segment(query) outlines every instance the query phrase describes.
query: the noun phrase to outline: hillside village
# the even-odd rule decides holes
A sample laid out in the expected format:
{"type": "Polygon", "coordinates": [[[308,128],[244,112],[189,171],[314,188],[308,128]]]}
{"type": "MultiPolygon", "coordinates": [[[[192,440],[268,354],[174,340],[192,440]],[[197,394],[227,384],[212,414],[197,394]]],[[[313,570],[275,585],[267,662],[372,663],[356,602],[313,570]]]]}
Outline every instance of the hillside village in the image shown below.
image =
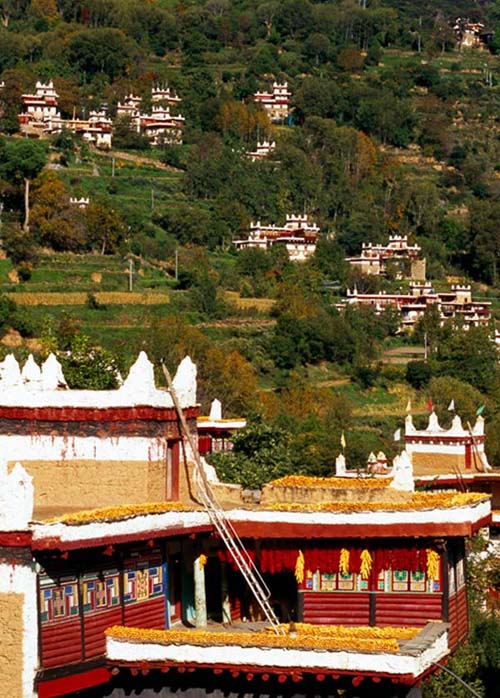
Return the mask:
{"type": "Polygon", "coordinates": [[[11,698],[158,696],[322,694],[347,698],[432,698],[495,695],[498,668],[500,408],[499,80],[500,18],[498,3],[344,2],[176,2],[0,0],[0,439],[5,460],[0,464],[0,624],[2,635],[0,669],[11,698]]]}

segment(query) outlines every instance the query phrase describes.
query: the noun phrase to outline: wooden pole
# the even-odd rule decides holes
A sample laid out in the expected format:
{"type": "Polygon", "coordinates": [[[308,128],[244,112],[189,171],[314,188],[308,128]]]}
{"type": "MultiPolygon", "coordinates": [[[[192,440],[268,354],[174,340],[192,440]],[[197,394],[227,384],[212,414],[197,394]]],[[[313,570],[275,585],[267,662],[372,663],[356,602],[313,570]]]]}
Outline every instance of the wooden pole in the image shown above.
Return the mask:
{"type": "Polygon", "coordinates": [[[228,584],[228,566],[227,562],[221,562],[221,591],[222,613],[222,624],[231,624],[231,611],[229,595],[228,584]]]}
{"type": "Polygon", "coordinates": [[[477,444],[475,437],[473,433],[472,427],[469,421],[467,421],[468,430],[472,440],[472,451],[475,469],[479,472],[485,472],[484,464],[480,456],[477,444]],[[479,468],[477,462],[479,460],[480,466],[479,468]]]}
{"type": "Polygon", "coordinates": [[[206,593],[205,586],[205,578],[204,567],[205,559],[202,554],[194,559],[194,584],[195,606],[195,625],[197,628],[202,627],[206,627],[207,623],[206,593]]]}

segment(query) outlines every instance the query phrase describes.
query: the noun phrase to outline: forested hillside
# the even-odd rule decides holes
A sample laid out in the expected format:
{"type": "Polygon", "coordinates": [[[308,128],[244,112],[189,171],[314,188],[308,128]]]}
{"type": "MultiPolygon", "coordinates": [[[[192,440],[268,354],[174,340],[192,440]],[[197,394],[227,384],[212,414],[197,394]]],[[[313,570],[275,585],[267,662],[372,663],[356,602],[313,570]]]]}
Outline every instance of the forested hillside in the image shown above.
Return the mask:
{"type": "MultiPolygon", "coordinates": [[[[51,348],[83,357],[87,349],[114,353],[118,365],[125,369],[139,347],[172,362],[189,350],[200,365],[202,406],[218,395],[230,411],[252,415],[264,449],[272,442],[278,472],[292,468],[319,474],[330,473],[342,430],[349,433],[347,452],[351,466],[362,464],[370,450],[394,451],[391,435],[400,422],[409,396],[423,414],[430,394],[444,421],[451,396],[464,417],[472,416],[480,404],[487,404],[490,461],[499,464],[500,377],[493,335],[498,309],[500,182],[499,2],[314,2],[299,0],[176,2],[2,0],[0,36],[1,129],[0,162],[2,241],[6,259],[0,262],[3,332],[14,327],[41,356],[51,348]],[[385,242],[390,234],[407,235],[427,259],[427,276],[439,291],[454,281],[472,281],[474,294],[491,303],[492,325],[465,333],[459,321],[441,324],[431,312],[407,338],[395,311],[337,310],[338,301],[355,285],[359,291],[404,290],[408,284],[390,272],[383,277],[363,276],[343,260],[360,252],[362,242],[385,242]],[[98,150],[68,130],[40,140],[19,138],[22,95],[53,79],[62,119],[88,118],[92,110],[104,110],[113,123],[112,151],[98,150]],[[290,213],[307,213],[322,230],[314,256],[302,264],[291,264],[282,249],[236,251],[231,240],[246,235],[251,221],[282,224],[290,213]],[[179,95],[184,118],[183,143],[153,145],[115,112],[131,93],[151,107],[151,88],[167,84],[179,95]],[[252,96],[276,82],[287,82],[292,97],[289,117],[274,123],[252,96]],[[481,24],[489,39],[476,48],[464,48],[454,28],[457,14],[481,24]],[[144,294],[157,294],[149,305],[107,299],[106,292],[126,292],[131,281],[144,294]],[[268,158],[253,161],[248,155],[264,138],[277,144],[268,158]],[[51,309],[37,303],[45,291],[61,292],[51,309]],[[81,292],[79,305],[67,305],[72,290],[81,292]],[[391,353],[409,344],[400,364],[391,353]],[[430,360],[421,361],[425,335],[430,360]],[[85,208],[70,202],[88,196],[85,208]]],[[[243,460],[223,465],[237,478],[246,478],[243,460]]],[[[74,372],[75,385],[90,380],[87,368],[74,372]]],[[[31,350],[22,339],[18,354],[31,350]]]]}

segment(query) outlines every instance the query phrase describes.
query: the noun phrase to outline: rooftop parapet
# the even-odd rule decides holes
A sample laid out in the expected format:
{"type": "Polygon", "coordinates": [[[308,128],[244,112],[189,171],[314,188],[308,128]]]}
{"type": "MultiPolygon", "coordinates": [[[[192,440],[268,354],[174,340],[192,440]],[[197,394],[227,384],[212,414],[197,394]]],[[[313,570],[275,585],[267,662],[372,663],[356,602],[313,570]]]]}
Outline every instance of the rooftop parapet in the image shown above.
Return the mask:
{"type": "MultiPolygon", "coordinates": [[[[19,406],[34,408],[39,407],[89,407],[102,408],[140,405],[173,408],[173,401],[167,390],[156,388],[153,367],[145,352],[141,352],[129,372],[128,376],[121,387],[115,390],[69,390],[60,364],[54,354],[50,354],[40,369],[31,355],[22,369],[13,355],[8,355],[0,365],[0,407],[19,406]]],[[[196,367],[187,355],[179,365],[174,380],[174,385],[182,407],[190,407],[196,405],[196,367]]]]}
{"type": "Polygon", "coordinates": [[[407,415],[405,422],[405,435],[419,437],[440,436],[438,437],[449,436],[463,438],[471,438],[471,431],[473,436],[481,437],[484,436],[484,420],[479,414],[474,425],[471,430],[463,428],[462,422],[459,415],[454,415],[451,426],[448,430],[440,426],[438,418],[434,410],[429,416],[428,424],[426,428],[422,430],[417,430],[414,425],[411,415],[407,415]]]}

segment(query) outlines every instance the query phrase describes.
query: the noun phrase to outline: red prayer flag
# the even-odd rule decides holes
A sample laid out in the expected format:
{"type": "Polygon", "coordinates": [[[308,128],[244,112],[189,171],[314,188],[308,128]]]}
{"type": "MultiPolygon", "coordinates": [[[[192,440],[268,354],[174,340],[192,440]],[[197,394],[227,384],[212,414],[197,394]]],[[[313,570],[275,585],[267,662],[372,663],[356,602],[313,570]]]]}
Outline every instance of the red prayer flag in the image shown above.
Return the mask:
{"type": "Polygon", "coordinates": [[[433,405],[432,398],[429,397],[427,404],[427,408],[430,413],[433,411],[433,405]]]}

